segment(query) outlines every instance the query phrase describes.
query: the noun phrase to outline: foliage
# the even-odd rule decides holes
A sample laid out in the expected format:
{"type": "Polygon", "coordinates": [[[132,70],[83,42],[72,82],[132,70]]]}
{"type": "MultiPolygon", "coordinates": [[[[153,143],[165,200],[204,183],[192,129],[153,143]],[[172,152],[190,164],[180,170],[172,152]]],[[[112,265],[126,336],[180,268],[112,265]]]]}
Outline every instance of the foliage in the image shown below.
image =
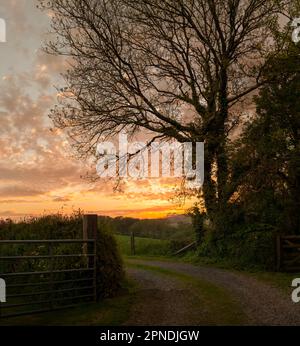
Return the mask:
{"type": "Polygon", "coordinates": [[[226,237],[221,238],[214,233],[208,232],[198,249],[198,256],[211,259],[209,261],[224,262],[230,263],[231,266],[244,269],[247,268],[258,268],[271,270],[274,269],[275,250],[274,243],[274,236],[273,229],[268,229],[268,225],[262,225],[260,230],[257,225],[249,226],[240,227],[240,229],[226,237]]]}
{"type": "Polygon", "coordinates": [[[200,211],[199,207],[196,205],[195,205],[188,211],[188,215],[190,215],[192,219],[192,224],[196,235],[196,239],[199,244],[202,240],[204,236],[204,223],[205,213],[200,211]]]}
{"type": "Polygon", "coordinates": [[[245,221],[267,224],[275,228],[281,233],[296,234],[300,233],[300,134],[300,101],[299,97],[300,81],[300,70],[299,66],[300,48],[292,44],[288,51],[283,53],[281,57],[273,61],[267,73],[273,75],[278,69],[281,75],[272,83],[266,85],[255,99],[257,106],[257,115],[253,122],[249,124],[242,139],[240,148],[234,158],[233,167],[235,174],[240,176],[241,181],[238,201],[245,214],[245,221]]]}
{"type": "Polygon", "coordinates": [[[241,117],[244,100],[265,82],[264,69],[270,57],[278,55],[281,49],[274,39],[275,28],[279,29],[279,20],[289,7],[291,0],[237,0],[192,0],[181,1],[133,0],[39,0],[41,9],[54,13],[51,17],[53,40],[46,44],[46,51],[51,54],[66,56],[71,60],[70,69],[64,73],[65,85],[61,89],[60,102],[52,111],[50,116],[56,126],[71,136],[80,156],[95,156],[97,144],[104,138],[113,138],[123,130],[133,135],[145,130],[149,138],[148,147],[155,139],[183,142],[205,142],[205,162],[203,196],[208,213],[227,203],[228,160],[227,147],[230,131],[241,117]]]}
{"type": "MultiPolygon", "coordinates": [[[[167,240],[158,239],[154,239],[142,237],[135,237],[135,241],[136,255],[141,256],[162,256],[171,255],[172,251],[171,242],[167,240]]],[[[131,256],[130,236],[122,235],[117,235],[116,238],[120,248],[122,254],[126,256],[131,256]]]]}
{"type": "MultiPolygon", "coordinates": [[[[228,167],[230,174],[231,183],[228,187],[231,198],[225,208],[216,209],[209,219],[214,221],[204,227],[204,237],[199,250],[200,255],[223,260],[228,259],[243,266],[259,265],[265,268],[271,268],[274,263],[274,236],[279,233],[292,234],[300,234],[300,100],[299,96],[300,84],[300,47],[290,43],[277,59],[271,59],[264,72],[269,80],[261,89],[258,95],[254,98],[256,105],[256,113],[246,125],[241,137],[233,143],[229,151],[231,160],[228,167]]],[[[199,211],[194,211],[193,215],[195,223],[199,217],[199,211]]]]}
{"type": "Polygon", "coordinates": [[[121,287],[121,285],[125,277],[123,267],[123,263],[115,237],[110,233],[104,231],[100,229],[98,237],[97,250],[98,257],[97,264],[97,281],[98,297],[105,296],[105,297],[115,295],[121,287]]]}
{"type": "Polygon", "coordinates": [[[179,241],[188,242],[193,241],[195,236],[193,227],[189,220],[172,222],[172,219],[138,219],[126,217],[119,217],[113,218],[106,216],[98,216],[98,224],[101,229],[117,234],[130,236],[132,232],[138,237],[179,241]]]}
{"type": "MultiPolygon", "coordinates": [[[[13,240],[21,240],[26,239],[35,240],[60,239],[82,239],[82,214],[79,212],[69,216],[59,214],[43,216],[39,218],[33,218],[25,220],[21,222],[14,222],[10,220],[2,221],[0,225],[0,239],[13,240]]],[[[116,242],[113,236],[100,228],[97,246],[98,260],[98,292],[99,296],[109,296],[115,293],[119,287],[124,277],[122,262],[116,242]]],[[[46,271],[50,269],[50,261],[46,259],[26,259],[17,261],[1,261],[1,272],[46,271]]],[[[48,245],[26,244],[17,244],[15,245],[1,245],[1,255],[7,255],[28,256],[49,255],[49,250],[48,245]]],[[[55,260],[55,269],[65,269],[66,267],[77,268],[83,268],[86,264],[86,258],[64,258],[55,260]]],[[[82,244],[60,244],[53,247],[53,255],[68,254],[73,254],[82,252],[82,244]]],[[[64,280],[66,278],[62,272],[57,279],[64,280]]],[[[31,281],[36,279],[31,277],[31,281]]],[[[37,277],[38,282],[41,279],[37,277]]]]}

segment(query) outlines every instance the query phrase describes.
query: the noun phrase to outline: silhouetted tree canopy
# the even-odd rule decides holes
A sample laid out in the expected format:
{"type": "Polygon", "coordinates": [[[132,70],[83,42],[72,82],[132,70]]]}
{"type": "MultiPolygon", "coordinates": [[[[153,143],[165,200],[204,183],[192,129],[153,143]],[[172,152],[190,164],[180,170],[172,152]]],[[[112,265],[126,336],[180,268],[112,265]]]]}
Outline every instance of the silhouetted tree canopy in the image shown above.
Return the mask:
{"type": "Polygon", "coordinates": [[[248,107],[252,94],[267,82],[264,71],[269,61],[282,50],[282,44],[275,37],[279,30],[278,20],[284,11],[288,12],[293,1],[285,0],[157,0],[53,0],[41,1],[41,7],[52,12],[52,28],[56,39],[47,44],[47,51],[53,54],[68,56],[71,60],[70,69],[64,74],[66,85],[62,92],[61,102],[53,111],[51,117],[59,128],[65,129],[75,141],[81,154],[95,153],[95,147],[101,139],[114,136],[124,129],[132,134],[142,130],[151,134],[151,138],[174,139],[178,141],[205,142],[205,179],[202,193],[208,213],[224,207],[232,196],[227,149],[230,133],[248,107]]]}

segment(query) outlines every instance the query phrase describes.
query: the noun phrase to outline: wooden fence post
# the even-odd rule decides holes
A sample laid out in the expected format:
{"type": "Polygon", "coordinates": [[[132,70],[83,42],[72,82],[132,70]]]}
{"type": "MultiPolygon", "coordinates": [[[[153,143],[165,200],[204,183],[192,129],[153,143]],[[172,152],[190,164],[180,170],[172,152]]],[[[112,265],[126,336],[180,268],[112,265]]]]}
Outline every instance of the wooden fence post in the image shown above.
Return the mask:
{"type": "Polygon", "coordinates": [[[87,266],[89,268],[94,268],[93,273],[94,301],[97,301],[97,249],[98,227],[98,216],[95,214],[88,214],[83,216],[83,240],[93,239],[94,241],[93,243],[89,243],[83,244],[83,254],[87,256],[87,266]],[[93,254],[95,256],[88,256],[93,254]]]}
{"type": "Polygon", "coordinates": [[[135,236],[134,232],[131,232],[131,255],[134,256],[136,252],[135,249],[135,236]]]}

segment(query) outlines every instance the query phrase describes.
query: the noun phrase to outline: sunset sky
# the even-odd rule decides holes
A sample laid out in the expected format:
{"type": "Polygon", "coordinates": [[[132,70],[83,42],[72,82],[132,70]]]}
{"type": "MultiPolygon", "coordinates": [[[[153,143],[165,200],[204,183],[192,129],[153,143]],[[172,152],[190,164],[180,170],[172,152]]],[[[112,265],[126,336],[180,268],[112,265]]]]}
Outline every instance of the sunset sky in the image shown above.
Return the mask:
{"type": "Polygon", "coordinates": [[[60,76],[66,66],[63,59],[47,55],[40,50],[49,28],[49,16],[36,8],[37,3],[33,0],[1,0],[0,9],[0,17],[6,21],[7,29],[7,43],[0,43],[0,81],[1,85],[0,106],[0,218],[21,218],[25,216],[56,212],[62,210],[67,213],[79,208],[85,211],[114,216],[120,215],[153,218],[184,212],[192,202],[181,205],[171,201],[179,182],[175,184],[173,180],[147,180],[127,183],[122,194],[113,191],[113,182],[109,183],[99,180],[94,184],[80,176],[86,174],[88,168],[86,164],[75,159],[71,147],[63,134],[51,129],[52,125],[48,117],[49,111],[57,101],[57,91],[55,86],[60,87],[64,86],[60,76]]]}

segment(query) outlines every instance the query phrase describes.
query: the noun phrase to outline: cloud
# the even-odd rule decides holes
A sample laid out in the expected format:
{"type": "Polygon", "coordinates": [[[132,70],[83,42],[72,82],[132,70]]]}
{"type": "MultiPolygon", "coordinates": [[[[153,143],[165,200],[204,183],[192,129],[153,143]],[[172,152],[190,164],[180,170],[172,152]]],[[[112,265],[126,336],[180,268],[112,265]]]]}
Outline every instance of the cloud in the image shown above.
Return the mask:
{"type": "Polygon", "coordinates": [[[0,211],[0,217],[3,218],[19,218],[24,217],[24,214],[11,210],[6,210],[4,211],[0,211]]]}
{"type": "Polygon", "coordinates": [[[30,187],[24,186],[8,186],[6,187],[1,187],[0,190],[0,197],[25,197],[42,195],[44,192],[45,191],[35,189],[30,187]]]}
{"type": "Polygon", "coordinates": [[[0,204],[20,204],[35,203],[39,203],[38,201],[23,199],[5,199],[1,200],[0,198],[0,204]]]}
{"type": "Polygon", "coordinates": [[[55,202],[67,202],[71,201],[71,198],[67,197],[57,197],[52,200],[55,202]]]}
{"type": "Polygon", "coordinates": [[[47,15],[35,9],[35,0],[7,0],[0,3],[1,16],[7,18],[8,28],[8,43],[1,46],[0,89],[0,203],[6,210],[0,212],[0,216],[20,216],[43,213],[45,209],[50,212],[57,211],[57,205],[67,203],[69,208],[83,208],[87,210],[98,209],[103,205],[111,215],[134,214],[138,213],[146,215],[167,213],[175,208],[168,201],[175,193],[176,180],[161,179],[157,180],[128,181],[123,184],[124,192],[113,193],[114,181],[99,180],[93,184],[81,178],[90,168],[87,164],[74,158],[73,148],[61,130],[51,130],[52,124],[48,117],[49,111],[57,102],[55,85],[59,87],[64,86],[60,73],[65,71],[68,64],[66,59],[45,54],[40,47],[49,23],[47,15]]]}

